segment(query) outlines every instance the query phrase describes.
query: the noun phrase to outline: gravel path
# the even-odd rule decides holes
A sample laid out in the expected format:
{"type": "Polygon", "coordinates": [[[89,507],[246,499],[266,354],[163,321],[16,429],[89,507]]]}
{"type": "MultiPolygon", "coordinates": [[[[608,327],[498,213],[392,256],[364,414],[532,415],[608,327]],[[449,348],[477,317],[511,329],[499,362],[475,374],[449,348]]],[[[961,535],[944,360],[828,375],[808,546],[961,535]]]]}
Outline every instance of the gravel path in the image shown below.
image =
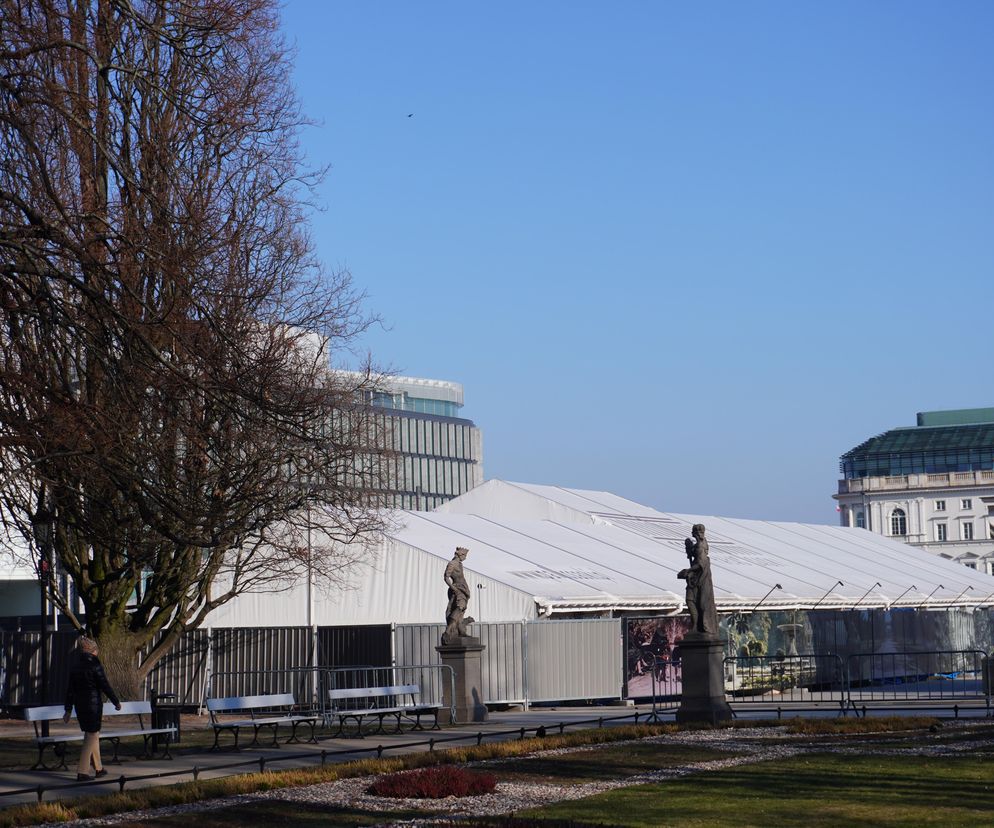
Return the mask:
{"type": "MultiPolygon", "coordinates": [[[[375,777],[370,776],[242,795],[213,800],[62,823],[48,823],[38,828],[89,828],[195,812],[202,813],[214,810],[266,801],[282,801],[354,807],[369,811],[424,811],[424,818],[382,824],[382,828],[407,828],[436,824],[457,816],[498,816],[561,801],[579,799],[618,788],[682,777],[691,774],[792,757],[807,752],[868,753],[868,745],[831,745],[812,743],[810,737],[788,735],[783,727],[746,729],[686,731],[643,739],[637,742],[660,742],[703,745],[741,752],[741,756],[661,769],[625,778],[572,785],[500,783],[494,793],[481,796],[439,800],[397,799],[372,796],[365,791],[375,777]],[[798,744],[763,744],[771,740],[794,741],[798,744]]],[[[875,746],[872,753],[946,754],[976,749],[980,742],[961,742],[914,748],[875,746]]],[[[536,757],[596,750],[603,744],[536,752],[530,755],[536,757]]],[[[476,767],[495,767],[506,761],[517,761],[519,757],[475,763],[476,767]]]]}

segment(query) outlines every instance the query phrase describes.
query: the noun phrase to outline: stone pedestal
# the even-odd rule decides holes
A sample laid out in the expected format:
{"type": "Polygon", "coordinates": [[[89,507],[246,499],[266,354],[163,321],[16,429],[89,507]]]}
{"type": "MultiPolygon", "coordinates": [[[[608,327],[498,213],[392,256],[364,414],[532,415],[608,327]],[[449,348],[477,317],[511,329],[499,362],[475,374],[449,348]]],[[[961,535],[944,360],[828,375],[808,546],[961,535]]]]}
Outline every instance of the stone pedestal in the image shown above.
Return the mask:
{"type": "Polygon", "coordinates": [[[451,667],[454,673],[454,694],[447,675],[443,675],[443,708],[439,713],[438,720],[440,724],[479,722],[486,721],[489,714],[483,702],[482,689],[482,653],[485,647],[479,638],[466,636],[436,647],[444,665],[451,667]],[[451,719],[451,709],[454,701],[455,720],[451,719]]]}
{"type": "Polygon", "coordinates": [[[732,712],[725,698],[724,665],[725,640],[696,633],[690,633],[679,643],[682,669],[682,697],[680,706],[676,713],[676,722],[698,722],[714,724],[732,720],[732,712]]]}

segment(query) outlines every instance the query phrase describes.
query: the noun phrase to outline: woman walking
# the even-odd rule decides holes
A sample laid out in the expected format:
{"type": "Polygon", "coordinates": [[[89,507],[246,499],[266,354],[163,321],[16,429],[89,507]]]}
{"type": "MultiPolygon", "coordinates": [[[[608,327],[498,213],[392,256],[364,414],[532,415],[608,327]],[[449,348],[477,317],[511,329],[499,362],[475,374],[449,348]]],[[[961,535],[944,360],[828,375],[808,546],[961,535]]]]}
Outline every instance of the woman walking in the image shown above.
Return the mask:
{"type": "Polygon", "coordinates": [[[79,726],[85,734],[76,778],[80,781],[92,779],[88,772],[92,761],[96,777],[106,776],[107,772],[102,765],[99,743],[99,734],[101,727],[103,707],[101,692],[105,693],[118,711],[122,708],[120,702],[110,685],[98,657],[98,647],[93,639],[81,635],[78,643],[79,649],[70,672],[64,706],[65,710],[63,720],[68,724],[74,705],[79,726]]]}

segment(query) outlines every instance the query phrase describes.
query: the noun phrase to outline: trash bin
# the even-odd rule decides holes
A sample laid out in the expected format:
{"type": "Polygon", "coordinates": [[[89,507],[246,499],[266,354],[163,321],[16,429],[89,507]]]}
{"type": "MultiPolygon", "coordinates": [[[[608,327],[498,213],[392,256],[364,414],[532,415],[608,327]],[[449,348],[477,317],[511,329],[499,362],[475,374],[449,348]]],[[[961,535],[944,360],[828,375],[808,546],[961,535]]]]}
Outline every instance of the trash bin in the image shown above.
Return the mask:
{"type": "MultiPolygon", "coordinates": [[[[181,708],[180,704],[164,704],[162,700],[172,700],[176,699],[176,694],[168,693],[158,694],[153,689],[150,693],[151,713],[151,725],[153,729],[173,727],[175,731],[170,738],[171,744],[180,742],[181,729],[180,731],[181,721],[180,716],[181,708]]],[[[153,752],[157,750],[160,738],[164,738],[166,734],[157,734],[152,737],[152,746],[153,752]]]]}

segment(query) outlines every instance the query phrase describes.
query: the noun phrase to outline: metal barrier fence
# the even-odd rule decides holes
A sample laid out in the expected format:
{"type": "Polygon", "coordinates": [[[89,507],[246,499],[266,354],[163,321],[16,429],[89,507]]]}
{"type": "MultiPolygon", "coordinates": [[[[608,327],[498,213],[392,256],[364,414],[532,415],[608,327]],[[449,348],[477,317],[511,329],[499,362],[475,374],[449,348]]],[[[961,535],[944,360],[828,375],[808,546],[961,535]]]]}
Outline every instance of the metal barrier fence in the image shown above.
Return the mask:
{"type": "Polygon", "coordinates": [[[724,660],[726,693],[730,700],[738,703],[815,704],[834,703],[845,709],[848,698],[848,685],[844,663],[840,656],[833,654],[804,654],[785,656],[743,656],[729,657],[724,660]]]}
{"type": "MultiPolygon", "coordinates": [[[[725,658],[724,663],[726,696],[736,706],[753,704],[800,709],[825,705],[838,705],[840,713],[859,712],[869,706],[886,709],[906,709],[911,706],[952,706],[958,717],[960,702],[983,703],[988,717],[992,714],[991,700],[994,660],[978,649],[887,653],[856,653],[845,658],[836,654],[806,654],[794,656],[742,656],[725,658]]],[[[653,715],[678,703],[682,692],[679,661],[657,659],[653,661],[652,692],[653,715]]]]}
{"type": "Polygon", "coordinates": [[[309,667],[291,667],[270,670],[228,671],[212,673],[209,678],[204,696],[197,700],[202,708],[208,698],[222,698],[291,693],[300,708],[311,710],[318,709],[320,702],[320,674],[323,668],[309,667]]]}
{"type": "Polygon", "coordinates": [[[858,653],[848,656],[849,694],[853,704],[870,701],[900,701],[911,702],[985,700],[989,711],[991,690],[984,678],[984,670],[988,660],[987,655],[981,650],[949,650],[944,651],[878,653],[858,653]]]}
{"type": "Polygon", "coordinates": [[[678,659],[664,659],[653,655],[651,664],[652,714],[654,721],[664,711],[671,711],[681,699],[682,693],[682,662],[678,659]],[[662,702],[669,702],[669,704],[659,704],[662,702]]]}
{"type": "Polygon", "coordinates": [[[450,666],[441,664],[416,664],[412,665],[396,665],[389,667],[346,667],[321,670],[320,701],[318,709],[328,725],[328,690],[368,687],[392,687],[406,685],[416,685],[420,689],[418,703],[444,705],[445,690],[448,689],[450,721],[456,721],[455,700],[455,672],[450,666]]]}
{"type": "MultiPolygon", "coordinates": [[[[439,664],[416,664],[381,667],[364,665],[338,668],[314,667],[299,667],[257,671],[228,671],[211,675],[201,706],[205,705],[208,698],[221,698],[291,693],[300,709],[312,711],[320,715],[327,725],[329,704],[328,691],[335,689],[408,685],[416,685],[420,688],[419,701],[428,704],[443,704],[445,688],[448,684],[449,699],[454,700],[454,673],[450,666],[439,664]]],[[[455,717],[454,704],[450,704],[450,713],[453,721],[455,717]]]]}

